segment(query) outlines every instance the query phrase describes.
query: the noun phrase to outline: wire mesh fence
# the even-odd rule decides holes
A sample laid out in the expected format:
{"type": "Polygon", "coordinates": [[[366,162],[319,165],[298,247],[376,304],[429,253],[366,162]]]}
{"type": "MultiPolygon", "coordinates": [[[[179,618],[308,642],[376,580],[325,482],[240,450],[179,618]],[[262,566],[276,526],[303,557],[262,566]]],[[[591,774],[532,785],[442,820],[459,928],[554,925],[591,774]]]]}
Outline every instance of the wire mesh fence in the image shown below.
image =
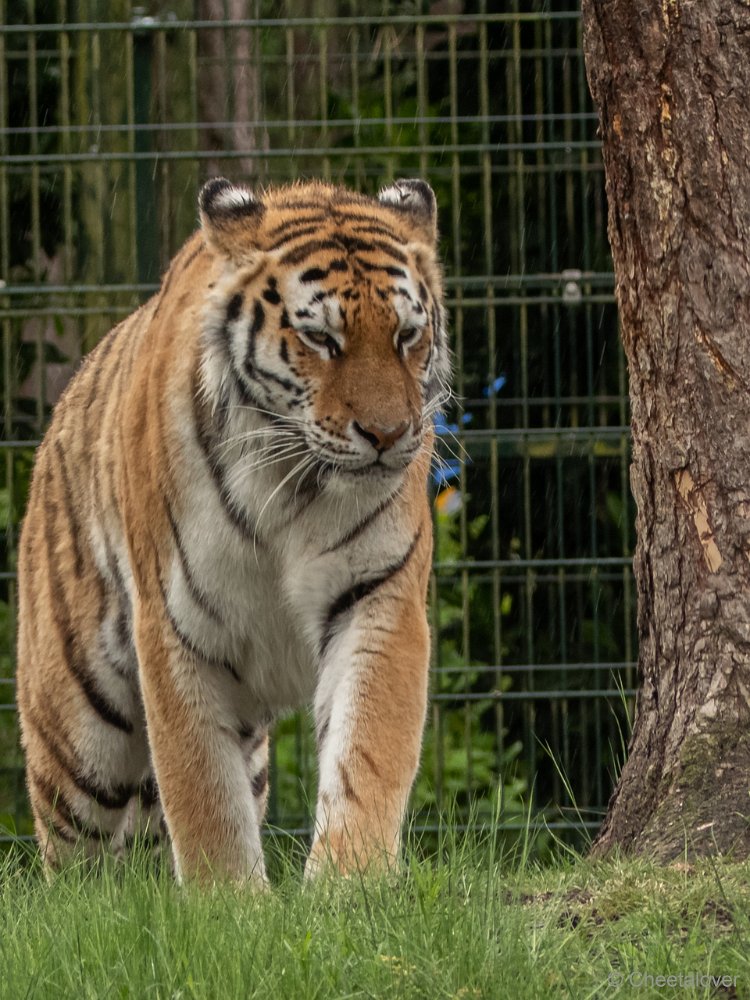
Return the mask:
{"type": "MultiPolygon", "coordinates": [[[[15,545],[34,451],[54,402],[79,360],[112,325],[153,292],[170,257],[195,226],[197,187],[217,172],[260,185],[319,175],[372,193],[395,176],[427,177],[438,196],[455,360],[457,401],[437,430],[443,463],[433,476],[436,546],[430,605],[434,639],[430,713],[423,763],[412,801],[416,827],[429,828],[450,804],[456,823],[483,822],[497,812],[509,831],[524,826],[527,807],[536,821],[575,837],[598,826],[623,749],[635,672],[634,594],[631,571],[633,515],[628,482],[629,440],[625,366],[618,339],[596,123],[585,82],[579,14],[571,0],[552,2],[390,2],[386,0],[183,0],[139,8],[124,0],[0,0],[0,323],[2,327],[0,662],[0,821],[9,833],[30,833],[14,710],[15,545]]],[[[276,727],[269,822],[288,830],[307,830],[314,793],[314,749],[308,717],[303,714],[276,727]]]]}

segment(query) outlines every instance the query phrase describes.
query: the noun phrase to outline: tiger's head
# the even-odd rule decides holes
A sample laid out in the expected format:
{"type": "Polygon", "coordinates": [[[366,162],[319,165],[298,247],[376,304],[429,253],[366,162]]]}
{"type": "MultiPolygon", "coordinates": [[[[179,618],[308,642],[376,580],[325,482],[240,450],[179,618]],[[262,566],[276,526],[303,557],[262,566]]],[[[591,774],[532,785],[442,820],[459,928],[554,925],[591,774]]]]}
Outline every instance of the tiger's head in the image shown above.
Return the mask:
{"type": "Polygon", "coordinates": [[[432,189],[422,180],[400,180],[382,190],[376,199],[316,181],[272,189],[260,194],[218,177],[202,187],[199,203],[204,240],[215,257],[218,273],[207,313],[206,332],[215,384],[230,382],[247,406],[296,430],[321,467],[345,476],[390,476],[402,472],[420,451],[436,411],[445,399],[450,368],[437,249],[436,202],[432,189]]]}

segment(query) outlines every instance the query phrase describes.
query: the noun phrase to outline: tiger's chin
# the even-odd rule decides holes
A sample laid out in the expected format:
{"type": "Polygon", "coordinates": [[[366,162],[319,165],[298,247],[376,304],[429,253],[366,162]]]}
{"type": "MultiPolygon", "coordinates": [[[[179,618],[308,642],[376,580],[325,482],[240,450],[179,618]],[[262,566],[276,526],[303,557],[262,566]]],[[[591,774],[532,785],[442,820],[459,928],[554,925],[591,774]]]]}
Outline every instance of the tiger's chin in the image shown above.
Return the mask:
{"type": "Polygon", "coordinates": [[[408,463],[402,466],[396,468],[388,467],[378,463],[372,463],[369,465],[352,469],[343,469],[339,471],[345,481],[348,478],[358,481],[362,480],[367,481],[375,481],[379,482],[384,481],[392,482],[402,477],[406,471],[408,463]]]}
{"type": "Polygon", "coordinates": [[[378,482],[382,480],[392,481],[401,478],[417,456],[418,452],[398,458],[392,458],[386,463],[379,458],[368,461],[347,463],[324,458],[319,459],[320,466],[326,470],[326,474],[330,476],[337,476],[346,481],[370,480],[378,482]]]}
{"type": "Polygon", "coordinates": [[[378,486],[393,487],[397,485],[404,476],[412,460],[402,462],[395,466],[388,466],[378,461],[374,461],[360,465],[345,465],[324,460],[320,464],[321,472],[321,480],[334,482],[344,488],[353,488],[378,486]]]}

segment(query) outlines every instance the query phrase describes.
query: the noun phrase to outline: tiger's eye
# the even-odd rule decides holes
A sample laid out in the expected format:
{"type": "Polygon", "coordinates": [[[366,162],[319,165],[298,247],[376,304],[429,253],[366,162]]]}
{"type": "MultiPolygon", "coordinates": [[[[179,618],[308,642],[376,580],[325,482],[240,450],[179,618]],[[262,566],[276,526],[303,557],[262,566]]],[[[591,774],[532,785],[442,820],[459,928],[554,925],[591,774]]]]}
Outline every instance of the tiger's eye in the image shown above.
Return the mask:
{"type": "Polygon", "coordinates": [[[329,334],[325,330],[321,330],[316,328],[304,328],[298,331],[302,339],[310,344],[321,346],[327,348],[331,357],[337,357],[342,353],[341,348],[337,341],[329,334]]]}
{"type": "Polygon", "coordinates": [[[421,337],[423,332],[422,328],[408,328],[401,331],[397,337],[397,345],[400,353],[404,353],[407,349],[417,343],[421,337]]]}

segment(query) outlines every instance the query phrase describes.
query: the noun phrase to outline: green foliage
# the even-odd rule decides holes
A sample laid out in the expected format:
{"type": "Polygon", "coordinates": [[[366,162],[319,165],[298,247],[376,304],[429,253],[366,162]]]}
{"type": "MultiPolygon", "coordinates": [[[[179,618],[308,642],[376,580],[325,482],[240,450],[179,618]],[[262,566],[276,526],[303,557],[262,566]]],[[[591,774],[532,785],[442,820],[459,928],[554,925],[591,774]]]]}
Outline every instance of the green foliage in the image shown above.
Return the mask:
{"type": "Polygon", "coordinates": [[[315,765],[316,755],[314,728],[311,715],[304,711],[295,716],[282,720],[275,725],[272,733],[269,817],[273,827],[292,829],[310,827],[314,815],[317,779],[317,773],[315,765]]]}
{"type": "MultiPolygon", "coordinates": [[[[495,820],[504,825],[516,825],[526,812],[529,786],[520,757],[523,744],[518,740],[507,742],[508,728],[501,729],[502,744],[498,749],[498,733],[487,721],[495,721],[497,687],[491,697],[462,701],[462,695],[476,695],[487,675],[480,669],[488,665],[472,656],[473,669],[468,667],[466,657],[460,649],[461,633],[466,617],[482,615],[484,598],[474,578],[470,575],[462,584],[450,582],[437,587],[435,631],[437,673],[433,693],[454,696],[456,709],[441,714],[426,730],[421,768],[414,789],[411,805],[416,815],[427,816],[446,807],[462,815],[470,813],[478,823],[495,820]]],[[[439,496],[434,508],[435,561],[444,565],[461,560],[465,551],[458,508],[443,513],[439,496]]],[[[488,524],[488,516],[482,513],[464,525],[470,539],[479,539],[488,524]]],[[[500,692],[510,689],[511,679],[505,674],[500,680],[500,692]]],[[[510,610],[510,595],[504,595],[500,609],[510,610]]],[[[454,498],[466,502],[453,487],[448,487],[454,498]]]]}
{"type": "MultiPolygon", "coordinates": [[[[744,997],[750,974],[750,866],[726,861],[661,868],[647,862],[614,860],[594,865],[576,858],[539,869],[492,837],[479,838],[448,833],[431,856],[408,850],[400,872],[325,880],[302,887],[297,861],[280,852],[271,865],[278,872],[274,889],[266,894],[220,886],[209,889],[175,886],[166,866],[156,867],[145,857],[137,857],[127,866],[106,865],[97,873],[74,867],[47,885],[37,864],[12,855],[0,863],[0,1000],[92,1000],[96,997],[175,998],[241,997],[250,1000],[339,1000],[343,997],[420,998],[427,1000],[492,1000],[505,997],[524,998],[672,996],[675,989],[638,988],[637,975],[710,974],[738,979],[720,995],[744,997]]],[[[710,997],[718,992],[709,986],[683,990],[687,997],[710,997]]]]}

